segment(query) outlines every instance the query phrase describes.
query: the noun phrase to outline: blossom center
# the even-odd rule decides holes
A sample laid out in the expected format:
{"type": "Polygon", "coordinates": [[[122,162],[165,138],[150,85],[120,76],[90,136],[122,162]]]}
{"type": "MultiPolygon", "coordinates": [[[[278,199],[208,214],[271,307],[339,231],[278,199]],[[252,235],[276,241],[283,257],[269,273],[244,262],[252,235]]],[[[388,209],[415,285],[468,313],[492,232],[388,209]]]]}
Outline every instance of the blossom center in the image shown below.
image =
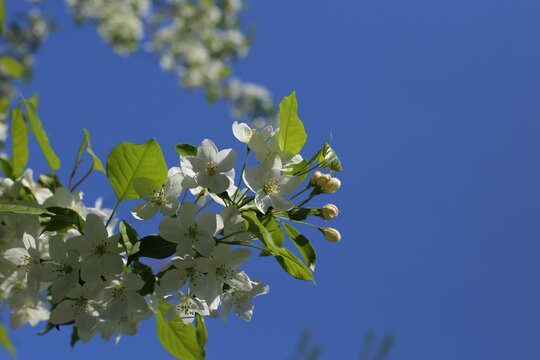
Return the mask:
{"type": "Polygon", "coordinates": [[[223,265],[221,265],[216,268],[216,274],[217,276],[222,278],[223,279],[231,279],[233,276],[233,271],[229,268],[223,265]]]}
{"type": "Polygon", "coordinates": [[[113,288],[112,295],[114,300],[118,300],[124,298],[127,294],[127,292],[125,286],[122,284],[118,284],[113,288]]]}
{"type": "Polygon", "coordinates": [[[246,294],[239,292],[241,291],[234,290],[233,292],[234,300],[234,304],[237,305],[244,303],[245,301],[249,299],[249,296],[246,294]]]}
{"type": "Polygon", "coordinates": [[[198,237],[199,233],[199,231],[197,225],[192,225],[194,226],[190,226],[187,231],[184,235],[189,238],[193,240],[194,240],[198,237]]]}
{"type": "Polygon", "coordinates": [[[162,188],[159,190],[154,191],[154,193],[151,201],[153,205],[158,206],[160,206],[164,204],[165,202],[164,189],[162,188]]]}
{"type": "Polygon", "coordinates": [[[101,256],[105,255],[107,247],[106,243],[102,242],[94,246],[94,254],[101,256]]]}
{"type": "Polygon", "coordinates": [[[270,194],[274,193],[279,192],[280,188],[280,185],[278,184],[278,180],[274,178],[271,178],[264,186],[264,190],[266,194],[270,194]]]}
{"type": "Polygon", "coordinates": [[[205,163],[205,172],[209,175],[211,176],[216,174],[217,171],[215,163],[213,161],[209,161],[205,163]]]}
{"type": "Polygon", "coordinates": [[[89,307],[88,300],[82,297],[80,297],[74,300],[75,301],[74,305],[76,309],[77,314],[85,313],[89,312],[89,307]]]}

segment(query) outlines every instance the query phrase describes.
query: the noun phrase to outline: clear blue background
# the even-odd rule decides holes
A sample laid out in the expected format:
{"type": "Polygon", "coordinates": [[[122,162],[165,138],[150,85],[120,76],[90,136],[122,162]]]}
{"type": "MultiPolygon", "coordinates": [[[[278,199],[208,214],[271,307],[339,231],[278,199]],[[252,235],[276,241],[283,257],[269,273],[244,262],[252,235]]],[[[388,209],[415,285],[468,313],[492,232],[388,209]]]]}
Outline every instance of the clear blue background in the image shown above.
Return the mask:
{"type": "MultiPolygon", "coordinates": [[[[283,359],[292,354],[302,328],[312,326],[316,340],[325,346],[324,359],[355,359],[359,353],[364,331],[372,327],[380,334],[392,330],[398,337],[390,359],[540,359],[539,260],[540,173],[538,159],[540,152],[540,2],[532,0],[372,1],[275,0],[270,2],[251,1],[243,20],[257,25],[256,40],[249,57],[235,66],[238,76],[267,85],[278,101],[296,89],[300,114],[309,136],[303,155],[309,156],[332,134],[334,147],[343,162],[342,191],[319,202],[335,202],[342,212],[330,225],[341,229],[342,242],[330,245],[317,233],[306,231],[318,250],[317,285],[292,279],[270,258],[252,260],[246,268],[251,277],[259,277],[272,288],[269,295],[256,299],[253,321],[249,325],[234,317],[226,326],[221,320],[209,320],[208,359],[283,359]]],[[[181,91],[173,74],[161,72],[151,54],[117,57],[99,37],[93,25],[74,29],[62,3],[49,4],[61,26],[47,41],[38,55],[34,81],[23,90],[26,96],[39,91],[41,116],[53,146],[62,159],[61,177],[67,179],[84,127],[89,128],[96,153],[105,159],[110,150],[121,141],[142,142],[155,136],[164,149],[169,166],[179,165],[172,146],[180,141],[198,144],[207,136],[220,146],[241,149],[230,131],[232,121],[225,104],[206,106],[203,93],[181,91]]],[[[143,324],[137,337],[124,337],[118,346],[98,339],[69,349],[69,331],[51,332],[48,336],[36,337],[37,329],[28,327],[11,333],[21,359],[32,359],[46,351],[57,359],[170,358],[156,338],[153,319],[143,324]]],[[[100,193],[105,195],[105,206],[114,207],[114,195],[103,174],[95,174],[83,187],[90,204],[100,193]]],[[[30,166],[45,172],[42,155],[33,144],[30,166]]],[[[137,202],[125,202],[118,215],[129,219],[129,208],[137,202]]],[[[8,10],[15,1],[7,1],[8,10]]]]}

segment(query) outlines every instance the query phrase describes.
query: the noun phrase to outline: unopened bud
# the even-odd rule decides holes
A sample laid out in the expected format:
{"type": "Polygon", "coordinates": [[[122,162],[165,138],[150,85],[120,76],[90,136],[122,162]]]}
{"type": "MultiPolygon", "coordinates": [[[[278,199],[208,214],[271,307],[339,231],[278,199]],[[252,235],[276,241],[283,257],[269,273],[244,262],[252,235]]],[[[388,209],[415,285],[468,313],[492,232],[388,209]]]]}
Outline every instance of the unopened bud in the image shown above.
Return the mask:
{"type": "Polygon", "coordinates": [[[327,204],[322,207],[320,216],[325,220],[330,220],[334,219],[338,216],[339,212],[338,207],[332,204],[327,204]]]}
{"type": "Polygon", "coordinates": [[[326,239],[331,242],[337,242],[341,240],[341,236],[338,230],[329,227],[327,228],[319,228],[320,230],[323,234],[326,239]]]}
{"type": "Polygon", "coordinates": [[[322,193],[326,193],[328,194],[336,192],[340,187],[341,185],[341,181],[337,178],[332,178],[325,184],[327,185],[322,186],[322,190],[321,188],[322,193]]]}
{"type": "Polygon", "coordinates": [[[321,189],[323,189],[332,178],[330,174],[321,174],[321,175],[318,179],[316,185],[321,189]]]}
{"type": "Polygon", "coordinates": [[[312,175],[310,179],[310,185],[314,186],[316,185],[318,180],[322,175],[323,174],[319,171],[315,171],[312,175]]]}

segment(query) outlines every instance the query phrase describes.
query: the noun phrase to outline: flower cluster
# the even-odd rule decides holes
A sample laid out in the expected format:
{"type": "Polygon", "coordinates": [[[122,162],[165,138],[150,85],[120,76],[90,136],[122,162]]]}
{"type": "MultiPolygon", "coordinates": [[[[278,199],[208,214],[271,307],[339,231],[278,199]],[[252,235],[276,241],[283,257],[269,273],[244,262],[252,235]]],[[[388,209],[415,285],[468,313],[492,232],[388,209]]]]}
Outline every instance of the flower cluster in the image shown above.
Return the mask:
{"type": "Polygon", "coordinates": [[[152,2],[148,0],[65,0],[78,22],[89,20],[96,22],[100,35],[113,47],[116,52],[124,54],[136,51],[144,41],[143,48],[159,55],[159,63],[163,70],[176,73],[182,86],[191,89],[205,89],[210,102],[222,97],[230,102],[233,116],[239,119],[247,117],[256,124],[273,123],[275,110],[271,96],[267,89],[259,85],[244,82],[231,77],[231,63],[236,59],[247,56],[251,37],[240,29],[239,13],[243,8],[242,0],[166,0],[162,2],[152,2]]]}
{"type": "MultiPolygon", "coordinates": [[[[268,127],[258,131],[243,123],[233,123],[233,135],[247,147],[240,173],[236,172],[237,152],[231,148],[219,150],[212,140],[204,139],[198,147],[188,144],[178,144],[175,148],[180,154],[179,166],[167,168],[159,145],[153,140],[140,144],[122,143],[112,150],[107,162],[107,175],[119,199],[114,210],[103,209],[99,200],[93,208],[84,205],[82,193],[70,185],[78,167],[72,172],[69,191],[55,176],[41,175],[37,184],[30,169],[17,176],[9,172],[0,182],[0,301],[11,310],[10,323],[13,328],[46,320],[50,326],[73,326],[75,338],[87,342],[97,334],[106,339],[114,337],[117,342],[122,334],[134,335],[141,321],[157,312],[159,319],[189,326],[197,319],[197,328],[204,317],[220,317],[226,322],[231,311],[244,321],[251,321],[254,309],[253,298],[268,293],[270,287],[241,268],[256,249],[264,256],[274,256],[281,267],[295,278],[312,281],[316,258],[313,246],[293,225],[297,223],[318,228],[327,240],[334,242],[341,238],[334,228],[325,228],[303,221],[312,216],[335,220],[339,211],[335,205],[328,204],[318,209],[303,206],[318,195],[335,192],[341,184],[337,178],[316,171],[307,181],[307,174],[318,168],[341,172],[341,165],[334,152],[327,143],[308,161],[298,153],[306,137],[299,118],[280,119],[285,126],[294,121],[297,133],[268,127]],[[131,210],[135,222],[148,220],[161,213],[158,233],[140,238],[131,223],[122,220],[116,232],[115,211],[129,192],[130,199],[140,199],[131,210]],[[299,250],[302,260],[284,246],[285,233],[299,250]],[[144,263],[144,258],[160,259],[160,264],[153,268],[144,263]],[[131,165],[133,161],[152,163],[151,167],[131,165]],[[301,201],[298,197],[311,188],[311,193],[301,201]],[[125,157],[125,147],[129,148],[130,160],[125,157]],[[306,179],[306,188],[297,191],[306,179]],[[120,180],[114,175],[122,169],[120,180]],[[144,154],[135,160],[133,155],[144,154]]],[[[101,162],[91,150],[87,132],[79,156],[86,145],[93,158],[92,169],[100,169],[101,162]]],[[[296,109],[294,93],[283,102],[296,109]]]]}

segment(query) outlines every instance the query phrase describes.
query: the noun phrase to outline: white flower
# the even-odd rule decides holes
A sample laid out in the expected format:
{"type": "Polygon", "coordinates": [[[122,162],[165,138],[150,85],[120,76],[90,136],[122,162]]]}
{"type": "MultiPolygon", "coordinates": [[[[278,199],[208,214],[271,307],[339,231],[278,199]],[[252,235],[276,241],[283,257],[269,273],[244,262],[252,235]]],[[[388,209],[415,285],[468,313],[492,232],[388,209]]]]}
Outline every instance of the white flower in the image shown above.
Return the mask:
{"type": "Polygon", "coordinates": [[[210,212],[204,212],[200,214],[195,219],[198,208],[194,203],[184,203],[179,210],[179,218],[172,218],[166,219],[159,224],[159,234],[166,240],[177,244],[177,255],[182,256],[187,255],[195,255],[193,248],[202,255],[206,256],[210,256],[215,244],[213,237],[223,228],[223,221],[220,215],[210,212]]]}
{"type": "Polygon", "coordinates": [[[241,142],[247,144],[249,143],[252,137],[255,133],[259,133],[261,137],[264,141],[272,134],[273,130],[271,126],[266,127],[259,132],[255,129],[252,129],[248,124],[244,123],[239,123],[236,121],[233,122],[232,128],[234,136],[241,142]]]}
{"type": "Polygon", "coordinates": [[[124,273],[119,276],[114,277],[111,281],[107,283],[102,294],[103,305],[104,309],[101,314],[105,318],[115,320],[120,319],[126,312],[129,307],[143,311],[148,308],[146,301],[143,296],[140,295],[136,292],[143,287],[144,283],[138,276],[132,273],[124,273]]]}
{"type": "Polygon", "coordinates": [[[266,160],[262,163],[260,168],[246,167],[244,174],[244,181],[251,190],[256,193],[255,198],[255,204],[262,213],[266,212],[269,206],[270,200],[274,208],[278,210],[291,210],[294,206],[290,200],[285,199],[282,195],[287,195],[293,193],[303,180],[299,177],[288,175],[281,175],[282,164],[279,156],[275,156],[266,160]]]}
{"type": "Polygon", "coordinates": [[[21,180],[22,184],[30,190],[39,204],[43,204],[45,200],[53,196],[53,193],[47,188],[41,186],[33,181],[33,173],[32,169],[26,169],[21,176],[21,180]]]}
{"type": "Polygon", "coordinates": [[[115,333],[115,343],[118,343],[122,334],[126,334],[132,336],[136,334],[141,321],[152,317],[153,313],[147,306],[145,310],[129,305],[124,314],[119,318],[115,320],[108,319],[107,321],[99,322],[98,327],[99,331],[103,339],[108,340],[115,333]]]}
{"type": "Polygon", "coordinates": [[[78,191],[72,194],[69,190],[63,187],[58,187],[54,195],[46,200],[42,205],[47,208],[52,206],[59,207],[69,208],[77,212],[81,217],[85,218],[87,214],[87,210],[86,207],[82,201],[83,193],[78,191]]]}
{"type": "Polygon", "coordinates": [[[22,240],[25,248],[12,248],[5,251],[4,258],[26,271],[28,277],[27,280],[29,289],[37,291],[39,287],[39,281],[42,279],[39,265],[41,256],[37,246],[36,241],[33,236],[25,232],[22,240]]]}
{"type": "Polygon", "coordinates": [[[173,300],[181,300],[181,301],[171,306],[163,315],[164,321],[169,322],[177,315],[181,318],[182,322],[186,325],[188,325],[192,323],[197,313],[207,317],[210,313],[207,305],[202,301],[196,298],[189,297],[181,292],[181,295],[170,295],[166,297],[166,301],[173,300]]]}
{"type": "Polygon", "coordinates": [[[204,139],[198,149],[197,156],[185,156],[181,157],[181,164],[187,179],[183,183],[184,187],[192,188],[198,185],[209,189],[218,194],[226,191],[234,180],[234,166],[237,154],[233,149],[226,149],[219,151],[213,142],[208,139],[204,139]]]}
{"type": "Polygon", "coordinates": [[[28,323],[33,326],[37,325],[40,321],[44,321],[49,319],[49,311],[46,306],[44,302],[39,300],[35,303],[31,302],[27,302],[21,307],[12,311],[10,315],[10,325],[12,329],[17,329],[28,323]]]}
{"type": "Polygon", "coordinates": [[[215,248],[212,258],[200,258],[199,262],[201,271],[206,272],[205,283],[205,294],[204,298],[211,309],[215,309],[219,306],[220,297],[223,291],[223,284],[225,283],[234,288],[244,291],[248,291],[252,289],[251,281],[244,271],[236,268],[251,257],[251,252],[247,249],[242,248],[231,251],[228,246],[221,245],[215,248]]]}
{"type": "Polygon", "coordinates": [[[86,283],[82,286],[78,284],[68,293],[68,298],[59,303],[51,312],[49,321],[53,324],[57,325],[64,324],[74,321],[80,336],[84,342],[87,334],[92,335],[95,333],[98,322],[99,312],[102,309],[99,302],[100,294],[103,290],[103,286],[101,282],[95,283],[86,283]]]}
{"type": "Polygon", "coordinates": [[[63,299],[69,291],[77,285],[79,280],[79,274],[80,264],[79,253],[75,250],[68,250],[64,241],[60,236],[54,236],[49,239],[49,252],[52,262],[50,262],[43,264],[40,270],[42,273],[44,278],[48,278],[53,282],[51,286],[52,302],[57,303],[63,299]]]}
{"type": "Polygon", "coordinates": [[[253,282],[252,290],[247,291],[243,291],[233,288],[226,292],[222,299],[223,303],[221,309],[221,316],[224,321],[227,322],[227,316],[234,304],[234,308],[233,312],[242,319],[248,322],[251,320],[254,306],[250,299],[268,293],[269,289],[268,285],[261,284],[257,282],[253,282]]]}
{"type": "Polygon", "coordinates": [[[266,141],[265,133],[254,133],[248,145],[251,150],[255,153],[257,160],[261,163],[268,159],[270,159],[277,155],[281,160],[283,168],[286,168],[291,165],[296,164],[302,161],[302,157],[298,154],[294,154],[287,151],[282,151],[279,142],[279,130],[278,128],[267,142],[266,141]]]}
{"type": "Polygon", "coordinates": [[[109,237],[107,230],[101,219],[97,215],[89,214],[86,219],[85,231],[84,235],[69,240],[68,246],[79,251],[82,257],[81,278],[85,282],[97,280],[104,271],[111,275],[122,273],[123,268],[123,263],[120,255],[121,249],[118,245],[119,234],[109,237]]]}
{"type": "Polygon", "coordinates": [[[165,273],[161,278],[159,282],[159,291],[155,291],[162,293],[175,292],[182,288],[189,280],[189,287],[194,294],[199,297],[203,297],[204,293],[204,277],[199,268],[199,258],[195,259],[191,255],[187,255],[182,258],[180,257],[174,257],[170,263],[164,265],[162,268],[174,267],[165,272],[165,273]]]}
{"type": "Polygon", "coordinates": [[[134,179],[133,183],[135,191],[140,195],[142,199],[148,201],[138,205],[132,209],[132,215],[139,220],[147,220],[153,217],[158,210],[168,216],[175,215],[180,204],[178,197],[183,190],[181,184],[183,179],[183,175],[179,167],[174,167],[169,170],[166,183],[162,186],[156,183],[151,179],[143,177],[134,179]]]}
{"type": "Polygon", "coordinates": [[[224,227],[223,230],[224,240],[229,242],[234,241],[239,241],[246,240],[250,239],[250,233],[246,232],[246,228],[244,220],[240,212],[236,206],[230,206],[223,209],[220,214],[223,220],[224,227]]]}

